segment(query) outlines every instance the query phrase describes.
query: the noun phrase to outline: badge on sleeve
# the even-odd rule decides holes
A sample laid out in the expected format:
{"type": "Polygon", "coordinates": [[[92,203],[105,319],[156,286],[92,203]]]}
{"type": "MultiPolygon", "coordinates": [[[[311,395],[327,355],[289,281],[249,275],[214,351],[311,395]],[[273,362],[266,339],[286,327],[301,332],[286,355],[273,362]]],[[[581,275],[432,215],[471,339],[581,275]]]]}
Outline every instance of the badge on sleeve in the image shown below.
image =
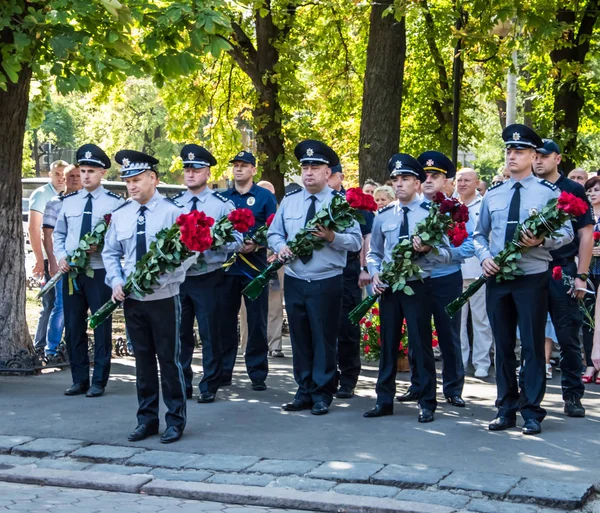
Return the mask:
{"type": "Polygon", "coordinates": [[[247,198],[246,202],[248,206],[252,206],[254,205],[256,201],[254,197],[252,196],[251,196],[247,198]]]}

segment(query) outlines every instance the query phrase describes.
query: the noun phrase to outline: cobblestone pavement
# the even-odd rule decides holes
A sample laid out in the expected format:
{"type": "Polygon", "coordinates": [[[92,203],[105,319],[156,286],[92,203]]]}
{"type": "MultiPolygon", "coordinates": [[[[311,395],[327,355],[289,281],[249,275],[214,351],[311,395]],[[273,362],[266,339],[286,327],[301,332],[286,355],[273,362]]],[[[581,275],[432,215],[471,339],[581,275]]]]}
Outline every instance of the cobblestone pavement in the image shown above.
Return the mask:
{"type": "Polygon", "coordinates": [[[185,500],[167,497],[146,496],[137,494],[29,485],[6,483],[0,483],[0,511],[25,511],[29,513],[45,512],[58,513],[112,513],[116,512],[139,513],[269,513],[289,513],[294,510],[275,509],[252,506],[244,506],[205,501],[185,500]]]}

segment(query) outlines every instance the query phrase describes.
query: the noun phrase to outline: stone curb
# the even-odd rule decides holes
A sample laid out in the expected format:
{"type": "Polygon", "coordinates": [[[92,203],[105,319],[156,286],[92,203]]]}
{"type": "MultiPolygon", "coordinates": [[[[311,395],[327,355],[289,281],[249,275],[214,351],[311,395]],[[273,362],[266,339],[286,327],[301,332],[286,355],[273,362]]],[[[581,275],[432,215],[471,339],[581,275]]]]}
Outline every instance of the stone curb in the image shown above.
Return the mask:
{"type": "Polygon", "coordinates": [[[74,488],[81,488],[130,493],[139,493],[143,485],[152,480],[152,476],[140,474],[134,475],[126,475],[103,472],[87,472],[64,470],[41,468],[32,466],[19,466],[4,470],[0,470],[0,480],[8,482],[74,488]]]}
{"type": "Polygon", "coordinates": [[[348,496],[331,492],[301,492],[289,489],[259,488],[247,486],[227,485],[210,485],[202,483],[178,482],[159,480],[155,480],[142,487],[141,492],[149,495],[164,496],[187,499],[278,508],[307,510],[327,512],[334,511],[348,513],[456,513],[458,509],[435,505],[370,497],[348,496]]]}

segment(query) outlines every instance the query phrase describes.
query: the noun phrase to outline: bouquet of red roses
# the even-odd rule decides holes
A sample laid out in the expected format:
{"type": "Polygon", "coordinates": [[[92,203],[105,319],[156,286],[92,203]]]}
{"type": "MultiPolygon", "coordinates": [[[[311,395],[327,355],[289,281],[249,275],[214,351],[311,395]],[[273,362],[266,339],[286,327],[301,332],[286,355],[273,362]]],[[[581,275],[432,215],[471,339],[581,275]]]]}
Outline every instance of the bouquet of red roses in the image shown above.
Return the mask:
{"type": "MultiPolygon", "coordinates": [[[[453,198],[447,198],[441,193],[437,193],[434,197],[427,217],[416,226],[415,233],[408,239],[402,239],[394,247],[392,251],[392,260],[383,264],[380,276],[381,280],[389,285],[394,292],[403,290],[408,296],[415,293],[407,283],[410,277],[420,277],[421,269],[415,261],[421,254],[413,249],[413,237],[418,236],[426,244],[432,247],[432,251],[438,253],[437,248],[443,241],[446,236],[450,237],[454,246],[460,246],[468,236],[465,225],[469,218],[468,208],[453,198]]],[[[378,294],[373,294],[366,298],[350,312],[349,317],[350,321],[356,324],[372,307],[377,300],[378,294]]]]}
{"type": "MultiPolygon", "coordinates": [[[[92,230],[86,234],[81,238],[78,246],[68,258],[68,263],[71,269],[68,273],[69,285],[69,294],[73,294],[73,289],[77,290],[77,285],[75,279],[79,274],[84,274],[89,277],[93,277],[94,273],[90,266],[90,249],[95,245],[96,251],[101,252],[104,243],[104,239],[111,218],[111,214],[106,214],[95,226],[92,230]]],[[[58,271],[42,288],[35,298],[40,298],[55,287],[58,282],[66,272],[58,271]]]]}
{"type": "MultiPolygon", "coordinates": [[[[347,190],[345,199],[342,194],[335,194],[329,204],[323,206],[309,222],[292,239],[288,241],[287,245],[294,255],[294,259],[298,257],[311,255],[314,250],[318,250],[324,246],[324,241],[314,235],[312,231],[319,224],[340,233],[350,227],[355,220],[364,224],[364,217],[360,210],[373,211],[377,210],[377,206],[372,196],[364,193],[360,187],[347,190]]],[[[264,288],[284,264],[277,260],[271,264],[260,274],[242,291],[251,301],[256,299],[264,288]]]]}
{"type": "MultiPolygon", "coordinates": [[[[126,296],[133,292],[142,297],[153,293],[152,286],[157,284],[161,275],[173,271],[182,265],[184,261],[193,256],[194,252],[200,253],[199,258],[201,264],[204,251],[216,249],[229,242],[234,242],[233,230],[245,233],[254,223],[254,217],[249,209],[238,209],[216,221],[203,212],[195,210],[187,214],[180,215],[173,226],[163,229],[156,234],[156,240],[151,243],[148,251],[136,265],[135,271],[129,275],[123,288],[126,296]]],[[[89,318],[89,324],[92,329],[96,327],[106,320],[119,305],[111,300],[106,303],[89,318]]]]}
{"type": "MultiPolygon", "coordinates": [[[[271,214],[267,219],[265,224],[257,229],[251,236],[247,236],[244,240],[244,244],[252,242],[259,246],[259,247],[267,245],[267,231],[273,220],[275,214],[271,214]]],[[[236,252],[222,265],[226,269],[230,267],[234,264],[238,257],[242,258],[246,264],[258,272],[261,272],[245,258],[243,254],[236,252]]]]}
{"type": "MultiPolygon", "coordinates": [[[[522,245],[520,241],[521,232],[528,230],[536,237],[556,237],[560,228],[567,222],[586,213],[589,207],[586,202],[572,194],[563,191],[558,198],[551,199],[542,210],[531,215],[523,223],[518,225],[512,240],[507,242],[503,250],[494,257],[494,261],[500,268],[500,272],[495,276],[496,281],[511,280],[516,276],[524,274],[522,270],[518,268],[517,263],[523,253],[528,252],[530,248],[522,245]]],[[[446,311],[450,317],[454,316],[480,288],[484,285],[488,278],[483,275],[474,282],[455,300],[446,306],[446,311]]]]}

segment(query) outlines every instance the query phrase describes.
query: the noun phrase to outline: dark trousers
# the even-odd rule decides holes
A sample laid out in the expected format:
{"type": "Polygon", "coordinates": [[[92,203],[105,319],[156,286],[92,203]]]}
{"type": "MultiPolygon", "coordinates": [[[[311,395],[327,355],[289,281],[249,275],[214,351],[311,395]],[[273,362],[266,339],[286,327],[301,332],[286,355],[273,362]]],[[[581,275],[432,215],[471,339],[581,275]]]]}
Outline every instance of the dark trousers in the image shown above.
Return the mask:
{"type": "MultiPolygon", "coordinates": [[[[65,338],[72,376],[73,383],[89,383],[89,366],[87,324],[88,310],[94,313],[111,298],[111,290],[104,282],[106,274],[105,269],[95,269],[93,277],[82,275],[76,276],[76,283],[73,287],[73,293],[69,294],[69,278],[65,275],[58,286],[63,286],[63,297],[65,324],[65,338]]],[[[92,378],[92,384],[106,387],[109,378],[111,363],[112,339],[112,317],[110,317],[94,330],[94,368],[92,378]]]]}
{"type": "Polygon", "coordinates": [[[525,420],[532,419],[541,422],[547,413],[540,405],[544,397],[546,386],[545,355],[545,328],[548,311],[548,272],[516,277],[512,280],[498,282],[493,278],[487,281],[486,294],[487,310],[496,345],[496,371],[498,416],[514,419],[519,410],[525,420]],[[517,362],[515,353],[517,324],[520,330],[521,344],[521,369],[518,383],[516,374],[517,362]]]}
{"type": "MultiPolygon", "coordinates": [[[[560,280],[555,280],[549,275],[549,310],[556,333],[560,350],[560,359],[561,381],[563,398],[583,398],[585,388],[581,378],[582,361],[579,338],[579,332],[583,318],[578,299],[571,297],[567,292],[569,288],[560,280]]],[[[562,267],[564,275],[574,277],[577,273],[577,267],[574,261],[562,267]]]]}
{"type": "Polygon", "coordinates": [[[354,389],[358,380],[361,369],[360,350],[360,327],[349,320],[348,317],[349,313],[361,302],[362,296],[358,281],[360,273],[360,260],[356,258],[348,261],[343,273],[343,298],[337,346],[338,382],[341,387],[354,389]]]}
{"type": "Polygon", "coordinates": [[[343,282],[342,275],[321,280],[307,281],[285,275],[284,288],[285,301],[289,324],[292,349],[294,378],[299,386],[295,398],[303,402],[314,403],[321,401],[331,404],[335,391],[336,365],[336,343],[342,304],[343,282]]]}
{"type": "MultiPolygon", "coordinates": [[[[583,322],[582,330],[583,338],[583,343],[585,358],[585,365],[588,367],[594,367],[594,365],[591,356],[593,345],[594,330],[585,322],[583,322]]],[[[585,306],[591,314],[593,319],[595,310],[596,297],[590,294],[586,294],[584,301],[585,306]]],[[[600,275],[590,275],[590,279],[593,283],[596,294],[600,293],[599,289],[600,287],[600,275]]]]}
{"type": "Polygon", "coordinates": [[[157,360],[160,367],[160,380],[164,402],[167,409],[165,418],[167,427],[175,426],[183,430],[186,423],[186,405],[185,384],[180,359],[181,347],[179,329],[181,313],[180,297],[174,296],[169,298],[152,301],[140,301],[128,298],[124,303],[124,312],[128,335],[133,345],[136,362],[136,384],[138,400],[138,410],[137,415],[138,423],[159,426],[159,378],[157,360]]]}
{"type": "Polygon", "coordinates": [[[218,269],[202,275],[186,277],[180,288],[181,310],[181,359],[187,392],[192,390],[193,372],[191,366],[194,348],[194,319],[197,319],[199,335],[202,342],[202,352],[203,376],[199,384],[200,393],[208,392],[216,393],[220,385],[222,374],[222,348],[221,327],[223,322],[222,297],[223,275],[222,269],[218,269]]]}
{"type": "MultiPolygon", "coordinates": [[[[248,331],[248,337],[245,355],[245,362],[248,375],[252,381],[265,381],[268,374],[268,348],[267,327],[269,288],[265,287],[256,300],[252,301],[246,298],[244,300],[247,313],[248,331]]],[[[250,278],[244,275],[232,275],[228,273],[224,273],[222,289],[224,305],[222,311],[223,322],[222,327],[222,349],[223,353],[222,372],[223,380],[230,380],[235,364],[239,342],[238,331],[238,313],[240,309],[242,297],[242,290],[251,282],[250,278]]]]}
{"type": "Polygon", "coordinates": [[[401,291],[393,292],[389,288],[381,295],[379,304],[381,328],[381,352],[378,379],[376,388],[377,398],[377,403],[381,405],[393,405],[396,387],[397,362],[403,322],[406,320],[408,333],[409,357],[414,362],[419,378],[419,406],[426,409],[435,410],[437,405],[436,396],[436,372],[432,344],[431,318],[432,314],[431,287],[431,280],[427,278],[423,281],[417,280],[408,282],[415,294],[409,295],[401,291]]]}
{"type": "MultiPolygon", "coordinates": [[[[37,350],[42,350],[46,347],[48,326],[51,313],[54,307],[56,296],[54,288],[42,296],[42,310],[41,310],[34,340],[34,348],[37,350]]],[[[49,271],[49,264],[47,258],[44,261],[44,274],[45,282],[48,282],[51,278],[49,271]]]]}

